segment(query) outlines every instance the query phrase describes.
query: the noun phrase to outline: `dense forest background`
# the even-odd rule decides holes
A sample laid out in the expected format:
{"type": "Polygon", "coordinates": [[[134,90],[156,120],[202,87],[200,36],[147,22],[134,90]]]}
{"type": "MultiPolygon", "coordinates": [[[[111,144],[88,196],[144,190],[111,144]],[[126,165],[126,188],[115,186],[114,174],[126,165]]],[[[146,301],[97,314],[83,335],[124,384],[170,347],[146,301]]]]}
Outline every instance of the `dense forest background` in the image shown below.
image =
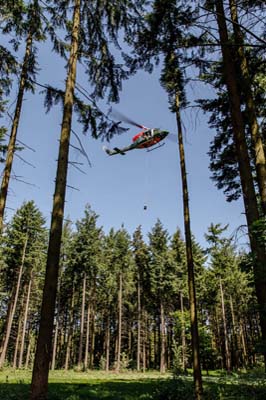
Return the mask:
{"type": "Polygon", "coordinates": [[[196,400],[203,399],[202,370],[225,369],[229,374],[232,370],[266,365],[266,233],[265,90],[265,57],[266,37],[264,1],[231,0],[227,1],[119,0],[114,2],[75,0],[1,1],[0,8],[0,117],[9,117],[10,125],[0,127],[0,149],[3,168],[0,195],[0,286],[1,344],[0,367],[32,368],[31,400],[46,399],[49,370],[74,368],[80,370],[95,369],[121,371],[126,369],[172,371],[178,374],[192,368],[196,400]],[[120,122],[113,119],[107,105],[118,103],[123,81],[141,70],[151,73],[160,64],[160,82],[168,97],[169,111],[175,116],[182,187],[184,222],[184,236],[179,229],[171,236],[160,217],[144,239],[140,224],[131,236],[121,222],[121,228],[106,232],[98,223],[98,216],[88,203],[81,218],[73,224],[65,215],[66,190],[69,165],[80,171],[80,163],[69,159],[70,149],[74,148],[90,161],[72,121],[76,118],[82,132],[95,138],[108,140],[125,131],[120,122]],[[49,229],[42,213],[33,200],[24,202],[9,221],[5,219],[14,155],[24,160],[22,149],[31,145],[19,141],[19,126],[26,92],[35,93],[38,87],[44,95],[44,105],[47,112],[59,104],[61,121],[54,194],[49,229]],[[184,140],[183,112],[190,107],[199,108],[208,115],[209,125],[214,131],[209,150],[211,178],[229,202],[242,198],[245,212],[245,230],[249,243],[243,251],[227,233],[228,226],[214,221],[205,233],[206,245],[203,249],[192,233],[184,140]],[[42,66],[38,64],[38,49],[42,43],[49,43],[65,65],[64,90],[39,81],[42,66]],[[198,81],[213,88],[214,98],[199,98],[190,106],[187,96],[187,85],[198,81]],[[77,72],[81,64],[88,82],[82,86],[77,82],[77,72]],[[14,112],[10,113],[10,94],[16,91],[14,112]],[[17,56],[22,47],[24,54],[20,60],[17,56]],[[77,145],[72,144],[71,137],[76,137],[77,145]]]}
{"type": "MultiPolygon", "coordinates": [[[[189,322],[185,243],[179,231],[171,238],[159,220],[151,230],[148,243],[144,242],[140,227],[130,236],[123,227],[117,231],[111,230],[107,236],[97,224],[97,215],[87,206],[82,219],[77,222],[74,230],[67,222],[64,227],[60,265],[51,368],[95,368],[103,370],[133,368],[140,370],[158,369],[162,372],[172,368],[185,371],[191,364],[191,351],[189,322]]],[[[238,253],[232,241],[224,236],[225,227],[213,224],[206,235],[209,245],[208,249],[203,249],[193,240],[202,360],[204,369],[235,368],[251,366],[260,361],[255,348],[259,338],[259,323],[249,255],[238,253]]],[[[6,362],[14,367],[32,367],[38,329],[38,324],[45,271],[45,255],[47,251],[47,233],[41,213],[32,202],[27,202],[18,210],[11,221],[2,243],[1,289],[2,297],[2,332],[6,321],[11,328],[7,345],[6,362]],[[13,314],[8,312],[12,300],[13,314]]]]}

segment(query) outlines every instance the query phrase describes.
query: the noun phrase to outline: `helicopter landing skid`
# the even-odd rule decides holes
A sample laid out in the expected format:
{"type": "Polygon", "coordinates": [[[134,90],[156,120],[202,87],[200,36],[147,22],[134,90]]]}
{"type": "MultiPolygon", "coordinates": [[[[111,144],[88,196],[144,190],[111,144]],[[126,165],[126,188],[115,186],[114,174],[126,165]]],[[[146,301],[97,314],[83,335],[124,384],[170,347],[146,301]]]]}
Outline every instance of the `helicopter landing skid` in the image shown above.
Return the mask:
{"type": "Polygon", "coordinates": [[[163,144],[157,146],[157,147],[147,150],[147,152],[150,152],[160,148],[161,147],[165,145],[165,143],[161,143],[163,144]]]}

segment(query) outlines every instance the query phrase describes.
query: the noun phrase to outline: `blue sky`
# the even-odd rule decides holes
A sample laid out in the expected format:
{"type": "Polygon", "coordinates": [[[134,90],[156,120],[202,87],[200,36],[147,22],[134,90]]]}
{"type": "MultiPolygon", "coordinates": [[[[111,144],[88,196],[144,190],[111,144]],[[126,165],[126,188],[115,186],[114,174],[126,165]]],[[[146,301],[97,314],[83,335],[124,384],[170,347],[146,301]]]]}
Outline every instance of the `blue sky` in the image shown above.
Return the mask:
{"type": "MultiPolygon", "coordinates": [[[[103,143],[82,134],[82,129],[74,120],[73,127],[79,135],[92,163],[92,169],[78,151],[71,149],[70,160],[83,163],[82,168],[86,174],[82,174],[70,165],[68,175],[68,184],[79,190],[67,189],[65,217],[73,221],[83,216],[84,207],[88,202],[99,217],[99,223],[107,233],[111,227],[118,229],[122,223],[131,234],[138,225],[142,225],[144,234],[150,231],[158,217],[172,235],[178,226],[183,232],[183,215],[181,181],[177,143],[168,140],[163,147],[149,153],[144,150],[137,150],[130,152],[125,156],[107,156],[102,149],[103,143]],[[147,211],[142,208],[147,205],[147,211]]],[[[31,185],[12,180],[8,198],[6,216],[8,220],[13,216],[14,210],[21,206],[22,202],[33,199],[46,218],[49,227],[52,204],[62,111],[60,106],[55,107],[49,114],[45,114],[43,106],[43,95],[37,95],[26,94],[19,128],[18,139],[34,148],[35,152],[25,149],[21,155],[36,168],[32,168],[16,157],[13,170],[15,174],[20,176],[31,185]]],[[[228,233],[233,234],[239,226],[245,224],[242,201],[227,203],[222,192],[218,191],[210,179],[207,153],[210,141],[215,133],[208,128],[207,117],[190,108],[183,114],[183,122],[185,126],[185,145],[190,201],[192,230],[199,244],[205,245],[204,234],[211,222],[215,223],[230,224],[228,233]]],[[[120,104],[114,106],[118,110],[148,127],[158,127],[176,134],[176,126],[175,117],[168,109],[167,95],[159,85],[159,69],[151,75],[140,72],[124,83],[120,104]]],[[[66,72],[62,61],[46,46],[42,46],[39,55],[40,72],[38,82],[47,83],[63,88],[66,72]]],[[[107,146],[111,147],[128,145],[139,128],[130,127],[129,131],[120,136],[115,137],[107,146]]],[[[189,99],[212,95],[209,88],[194,84],[188,87],[189,99]]],[[[87,87],[82,65],[79,66],[77,78],[79,83],[87,87]]],[[[238,236],[239,244],[245,244],[248,238],[238,236]]],[[[76,139],[72,136],[72,144],[77,145],[76,139]]],[[[16,98],[14,93],[11,102],[16,98]]]]}

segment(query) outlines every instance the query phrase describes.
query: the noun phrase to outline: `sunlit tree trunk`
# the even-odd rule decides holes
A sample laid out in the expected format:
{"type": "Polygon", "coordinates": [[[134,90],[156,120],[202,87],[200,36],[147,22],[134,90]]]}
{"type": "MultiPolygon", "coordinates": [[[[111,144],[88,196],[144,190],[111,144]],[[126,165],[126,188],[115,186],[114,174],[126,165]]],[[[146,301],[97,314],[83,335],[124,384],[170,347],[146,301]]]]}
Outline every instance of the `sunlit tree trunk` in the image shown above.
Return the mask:
{"type": "MultiPolygon", "coordinates": [[[[230,305],[232,320],[232,331],[233,345],[234,355],[236,366],[237,368],[239,365],[239,360],[238,347],[239,349],[238,343],[236,331],[236,320],[234,308],[232,296],[230,294],[230,305]]],[[[233,361],[231,364],[232,367],[234,367],[233,361]]]]}
{"type": "Polygon", "coordinates": [[[165,315],[164,306],[161,300],[160,309],[160,336],[161,340],[160,357],[160,373],[165,373],[166,366],[165,365],[166,346],[165,329],[166,329],[165,324],[165,315]]]}
{"type": "Polygon", "coordinates": [[[147,366],[147,345],[148,339],[147,341],[148,331],[148,322],[147,311],[144,311],[144,317],[143,315],[144,320],[143,325],[143,334],[142,353],[142,371],[145,373],[147,366]]]}
{"type": "MultiPolygon", "coordinates": [[[[248,228],[250,243],[254,261],[254,276],[256,292],[259,306],[260,316],[260,323],[262,335],[262,340],[265,347],[266,341],[266,256],[265,247],[260,241],[261,239],[253,233],[254,225],[260,218],[254,185],[247,144],[246,141],[244,124],[241,109],[241,103],[237,83],[237,78],[236,71],[232,62],[233,57],[231,49],[228,45],[230,42],[228,36],[227,28],[223,4],[222,0],[215,1],[218,26],[221,44],[226,82],[229,96],[231,117],[232,121],[234,140],[238,162],[242,190],[248,228]]],[[[266,352],[264,352],[264,361],[266,369],[266,352]]]]}
{"type": "Polygon", "coordinates": [[[17,359],[19,346],[21,339],[21,335],[22,319],[20,315],[19,318],[17,330],[17,334],[15,347],[13,359],[13,369],[16,369],[17,367],[17,359]]]}
{"type": "Polygon", "coordinates": [[[51,366],[51,370],[54,370],[55,368],[56,357],[57,349],[58,336],[59,322],[59,316],[58,314],[56,321],[54,337],[53,347],[52,358],[51,366]]]}
{"type": "Polygon", "coordinates": [[[86,274],[84,274],[83,280],[82,299],[81,314],[80,331],[79,348],[78,365],[78,369],[81,369],[82,362],[83,356],[83,345],[84,329],[85,311],[86,290],[86,274]]]}
{"type": "Polygon", "coordinates": [[[224,294],[223,290],[222,281],[220,277],[219,283],[220,287],[221,303],[222,314],[223,324],[224,334],[225,352],[226,365],[226,369],[229,373],[231,370],[231,364],[229,347],[228,338],[227,328],[226,317],[224,301],[224,294]]]}
{"type": "Polygon", "coordinates": [[[244,323],[242,319],[240,319],[240,336],[242,347],[243,357],[244,367],[247,367],[248,362],[247,351],[246,341],[244,332],[244,328],[243,327],[244,323]]]}
{"type": "Polygon", "coordinates": [[[90,332],[90,323],[91,311],[91,307],[89,303],[87,311],[87,316],[86,333],[86,339],[85,348],[84,365],[84,369],[87,370],[88,366],[88,358],[89,350],[90,332]]]}
{"type": "Polygon", "coordinates": [[[266,168],[265,153],[256,113],[256,107],[254,101],[254,95],[253,95],[248,63],[245,55],[244,46],[244,40],[238,20],[238,14],[236,0],[229,0],[231,17],[233,23],[233,27],[235,39],[235,43],[239,46],[236,47],[236,53],[238,57],[241,74],[242,75],[237,77],[240,79],[241,87],[244,97],[246,106],[247,116],[249,123],[254,148],[254,152],[256,169],[258,185],[261,199],[261,205],[265,216],[266,214],[266,168]]]}
{"type": "Polygon", "coordinates": [[[7,196],[14,155],[17,135],[21,112],[26,82],[27,77],[27,73],[29,61],[31,54],[32,40],[32,36],[31,32],[28,36],[26,43],[26,48],[22,66],[18,93],[14,116],[11,131],[8,145],[7,154],[2,180],[0,192],[0,235],[3,229],[4,214],[6,203],[7,196]]]}
{"type": "Polygon", "coordinates": [[[21,280],[23,272],[26,254],[26,250],[28,241],[28,236],[26,236],[25,241],[23,246],[21,264],[19,268],[18,275],[13,303],[12,305],[11,303],[10,315],[9,313],[5,334],[4,332],[4,337],[1,355],[0,356],[0,368],[2,368],[4,364],[8,345],[13,321],[17,305],[19,295],[21,280]]]}
{"type": "Polygon", "coordinates": [[[67,178],[68,160],[71,130],[71,126],[75,83],[76,79],[76,68],[78,56],[78,46],[80,19],[80,0],[75,0],[74,5],[71,46],[70,55],[68,66],[68,71],[64,101],[62,125],[60,142],[57,171],[53,206],[49,241],[47,257],[46,272],[41,312],[40,328],[37,343],[32,379],[30,400],[45,400],[47,396],[49,368],[51,353],[52,336],[58,277],[62,231],[65,197],[67,178]]]}
{"type": "Polygon", "coordinates": [[[72,290],[71,302],[70,311],[70,319],[68,329],[67,341],[66,352],[65,362],[64,369],[67,370],[69,369],[69,364],[71,348],[73,335],[74,314],[74,296],[75,290],[74,283],[73,281],[72,290]]]}
{"type": "Polygon", "coordinates": [[[118,326],[117,341],[117,345],[116,364],[116,371],[118,372],[120,371],[121,355],[121,347],[122,327],[122,282],[122,272],[120,272],[119,275],[119,280],[118,299],[118,326]]]}
{"type": "Polygon", "coordinates": [[[190,223],[189,198],[188,191],[185,157],[182,126],[180,114],[180,101],[178,93],[176,93],[176,116],[178,131],[179,154],[180,158],[181,174],[182,179],[183,201],[184,223],[185,233],[186,249],[188,280],[191,328],[192,344],[193,371],[196,400],[201,400],[203,392],[201,368],[200,360],[199,347],[198,321],[195,283],[194,272],[194,263],[192,249],[192,241],[190,223]]]}
{"type": "Polygon", "coordinates": [[[19,363],[18,367],[21,368],[22,368],[23,362],[23,358],[25,343],[26,327],[27,329],[28,316],[30,299],[32,282],[32,271],[31,273],[30,280],[28,286],[26,302],[24,315],[23,324],[22,334],[21,339],[20,354],[19,359],[19,363]]]}
{"type": "Polygon", "coordinates": [[[108,314],[107,318],[105,338],[106,343],[105,348],[106,346],[106,356],[105,371],[107,372],[109,371],[110,359],[110,315],[108,314]]]}
{"type": "Polygon", "coordinates": [[[180,297],[181,315],[181,334],[182,352],[182,368],[185,373],[186,369],[186,364],[187,366],[186,357],[186,344],[185,327],[184,314],[183,295],[181,291],[180,293],[180,297]]]}
{"type": "Polygon", "coordinates": [[[90,369],[93,369],[94,361],[95,343],[95,311],[93,307],[92,312],[92,316],[91,321],[92,319],[91,334],[91,342],[90,357],[90,361],[89,366],[90,364],[90,369]]]}
{"type": "Polygon", "coordinates": [[[29,339],[27,350],[25,364],[25,369],[28,369],[29,367],[30,358],[32,346],[32,343],[33,339],[30,332],[29,331],[28,337],[29,335],[28,341],[29,339]]]}

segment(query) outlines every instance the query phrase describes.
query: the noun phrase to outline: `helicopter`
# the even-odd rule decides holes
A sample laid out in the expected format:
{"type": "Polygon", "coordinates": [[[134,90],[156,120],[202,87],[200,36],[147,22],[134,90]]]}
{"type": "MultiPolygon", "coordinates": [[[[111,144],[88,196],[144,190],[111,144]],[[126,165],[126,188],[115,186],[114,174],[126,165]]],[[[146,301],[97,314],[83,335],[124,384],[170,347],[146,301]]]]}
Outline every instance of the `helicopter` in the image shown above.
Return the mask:
{"type": "MultiPolygon", "coordinates": [[[[168,131],[157,129],[159,128],[148,128],[144,126],[139,124],[120,113],[116,112],[116,115],[119,115],[122,120],[127,123],[142,129],[142,131],[135,135],[132,139],[132,144],[129,145],[123,148],[114,147],[112,150],[103,145],[103,150],[110,156],[118,154],[123,155],[128,151],[136,149],[148,149],[153,146],[154,146],[166,138],[169,133],[168,131]]],[[[155,148],[146,151],[156,150],[155,149],[160,147],[165,143],[162,143],[155,148]]]]}

